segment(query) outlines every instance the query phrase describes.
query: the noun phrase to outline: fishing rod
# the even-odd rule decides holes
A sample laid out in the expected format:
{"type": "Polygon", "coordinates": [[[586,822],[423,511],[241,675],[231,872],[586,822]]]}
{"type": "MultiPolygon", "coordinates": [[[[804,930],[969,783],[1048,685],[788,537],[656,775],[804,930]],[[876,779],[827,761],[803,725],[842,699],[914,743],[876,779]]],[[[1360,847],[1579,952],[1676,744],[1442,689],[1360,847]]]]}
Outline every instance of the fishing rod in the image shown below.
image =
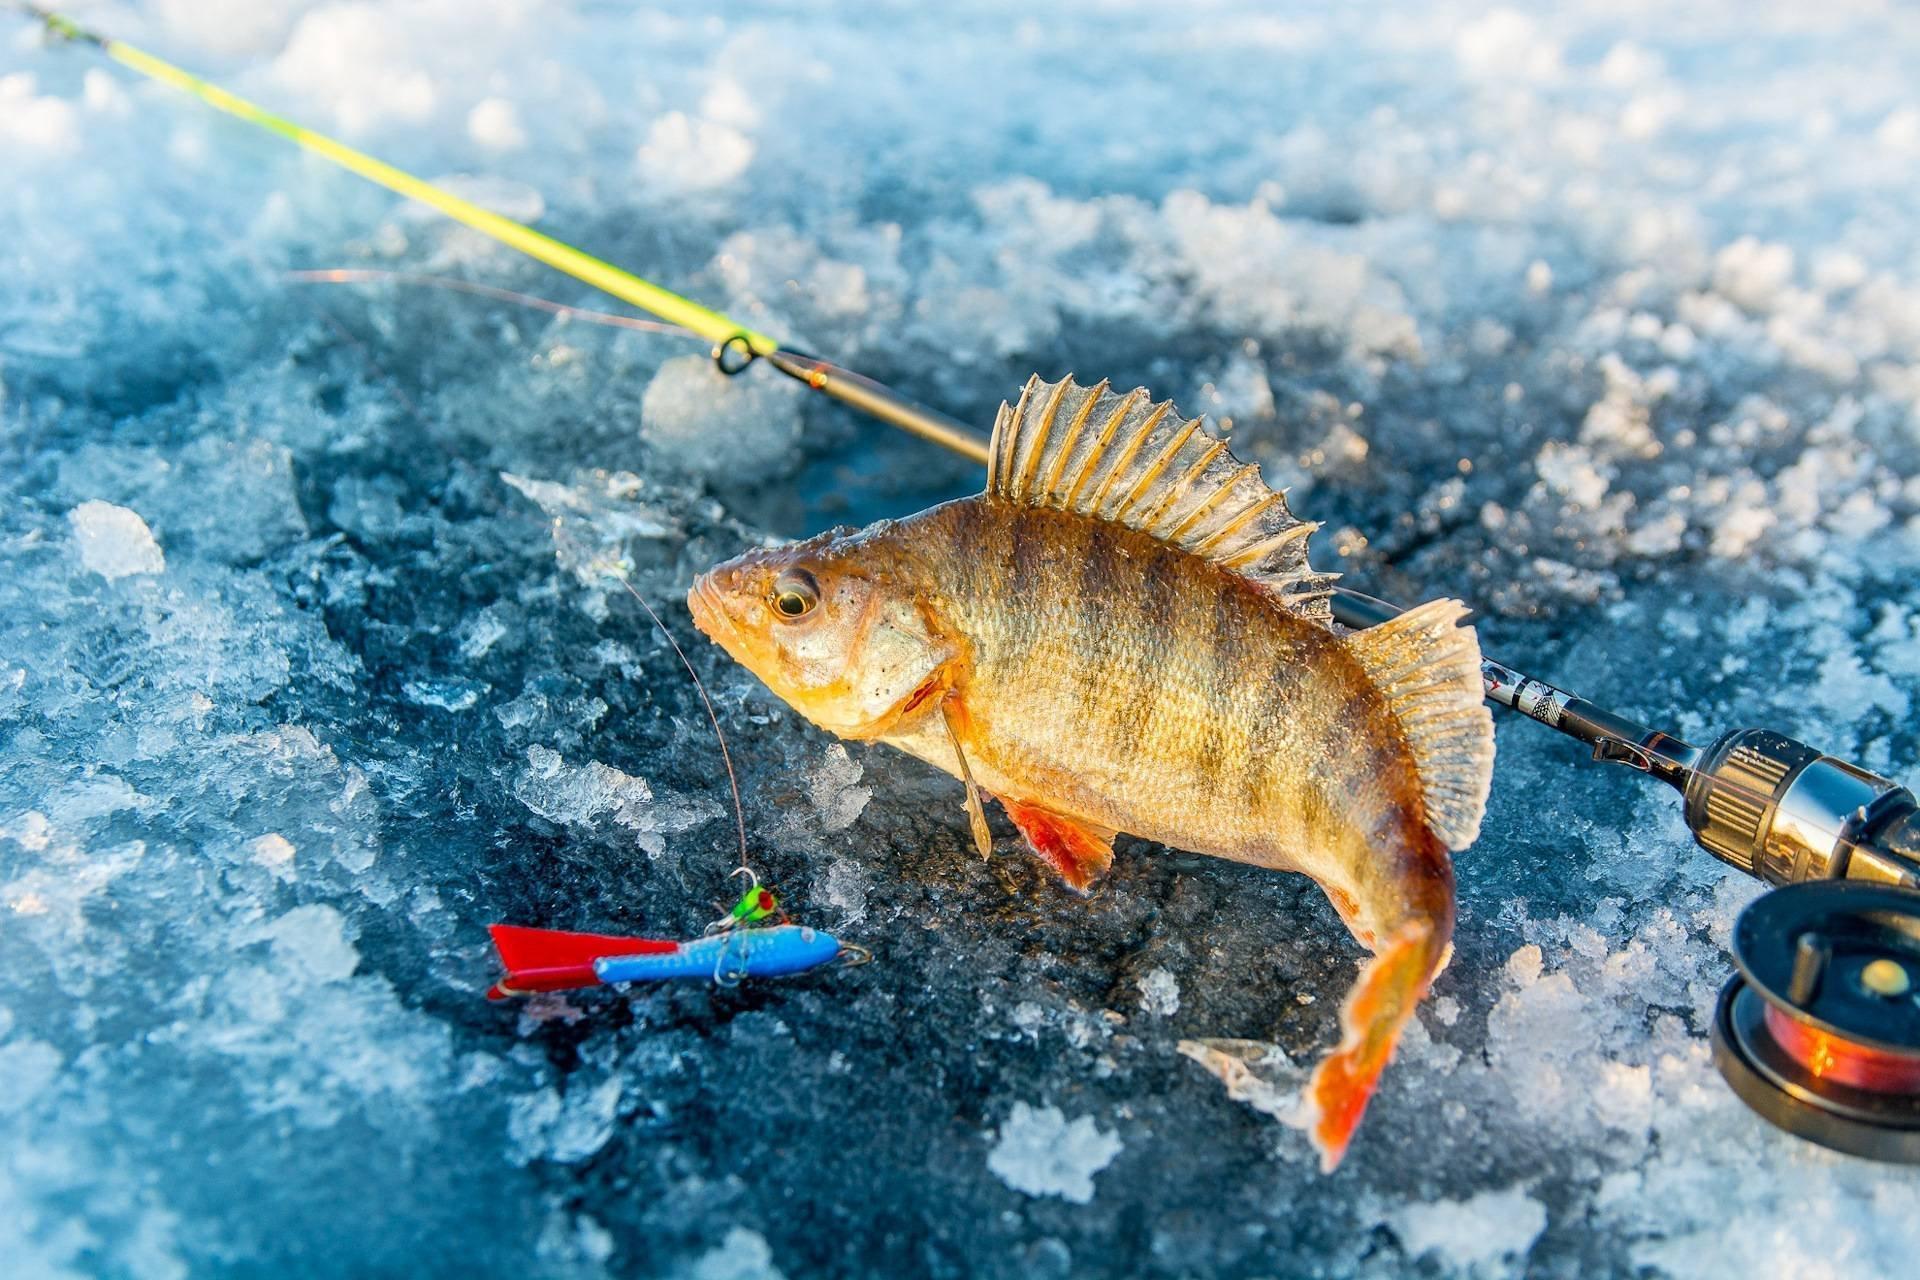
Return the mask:
{"type": "MultiPolygon", "coordinates": [[[[1724,989],[1712,1031],[1716,1063],[1741,1097],[1775,1124],[1830,1147],[1880,1158],[1920,1162],[1920,910],[1920,803],[1906,787],[1770,729],[1738,729],[1701,748],[1487,657],[1482,670],[1486,698],[1587,745],[1595,761],[1626,765],[1676,789],[1693,839],[1716,858],[1778,889],[1755,903],[1735,926],[1734,953],[1740,971],[1724,989]]],[[[860,374],[792,348],[629,272],[264,109],[140,49],[99,34],[39,5],[1,0],[42,22],[53,37],[91,46],[134,72],[186,92],[221,111],[275,134],[399,195],[427,205],[563,273],[708,341],[720,372],[734,377],[759,361],[867,415],[985,465],[989,445],[985,434],[860,374]]],[[[1399,608],[1347,588],[1336,588],[1329,604],[1340,625],[1362,630],[1397,615],[1399,608]]]]}
{"type": "Polygon", "coordinates": [[[94,31],[53,10],[20,0],[0,2],[41,22],[52,37],[89,46],[140,75],[188,93],[216,109],[283,138],[401,196],[424,204],[542,263],[713,343],[714,360],[722,372],[734,376],[759,358],[793,378],[868,415],[956,451],[984,465],[988,457],[984,441],[959,421],[912,401],[877,382],[831,362],[779,344],[775,339],[625,270],[456,195],[337,140],[288,120],[135,46],[94,31]]]}

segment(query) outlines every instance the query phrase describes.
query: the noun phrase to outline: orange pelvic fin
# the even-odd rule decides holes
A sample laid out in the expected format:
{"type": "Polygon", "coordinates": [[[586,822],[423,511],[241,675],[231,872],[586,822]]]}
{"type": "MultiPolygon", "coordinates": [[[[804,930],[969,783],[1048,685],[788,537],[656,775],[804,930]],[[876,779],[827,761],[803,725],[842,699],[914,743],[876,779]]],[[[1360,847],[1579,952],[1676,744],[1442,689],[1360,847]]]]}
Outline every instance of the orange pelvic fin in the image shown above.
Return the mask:
{"type": "Polygon", "coordinates": [[[1431,922],[1419,921],[1403,925],[1366,964],[1342,1011],[1343,1041],[1320,1063],[1308,1085],[1305,1098],[1312,1118],[1311,1138],[1321,1154],[1322,1172],[1330,1172],[1338,1165],[1374,1091],[1378,1078],[1390,1059],[1399,1034],[1443,962],[1444,944],[1437,945],[1437,932],[1431,922]]]}
{"type": "Polygon", "coordinates": [[[990,859],[992,854],[992,836],[986,820],[981,791],[974,780],[962,741],[962,726],[964,722],[964,712],[956,698],[950,697],[941,702],[941,711],[949,740],[959,765],[960,775],[965,791],[965,805],[972,835],[978,851],[983,859],[990,859]]]}
{"type": "Polygon", "coordinates": [[[1113,831],[1091,827],[1048,810],[1003,798],[1002,805],[1035,853],[1055,869],[1065,883],[1078,892],[1086,893],[1094,880],[1105,873],[1111,865],[1113,831]]]}

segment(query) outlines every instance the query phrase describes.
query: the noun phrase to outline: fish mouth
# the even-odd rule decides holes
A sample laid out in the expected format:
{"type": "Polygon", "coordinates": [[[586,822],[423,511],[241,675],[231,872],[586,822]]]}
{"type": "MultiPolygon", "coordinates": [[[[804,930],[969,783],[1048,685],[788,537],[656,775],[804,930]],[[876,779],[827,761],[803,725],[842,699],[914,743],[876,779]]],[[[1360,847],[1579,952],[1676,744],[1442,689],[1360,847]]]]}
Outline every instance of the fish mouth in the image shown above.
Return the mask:
{"type": "Polygon", "coordinates": [[[731,650],[730,640],[736,637],[737,632],[714,583],[712,572],[696,577],[686,600],[696,627],[710,639],[731,650]]]}

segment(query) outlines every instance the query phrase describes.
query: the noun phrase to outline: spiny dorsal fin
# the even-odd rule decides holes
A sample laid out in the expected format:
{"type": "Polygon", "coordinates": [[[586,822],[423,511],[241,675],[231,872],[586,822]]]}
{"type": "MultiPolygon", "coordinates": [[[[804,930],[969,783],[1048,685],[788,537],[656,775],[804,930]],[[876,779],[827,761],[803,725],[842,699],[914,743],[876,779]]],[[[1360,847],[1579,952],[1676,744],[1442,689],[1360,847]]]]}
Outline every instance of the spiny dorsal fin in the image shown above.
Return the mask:
{"type": "Polygon", "coordinates": [[[1484,699],[1480,652],[1473,628],[1456,625],[1469,610],[1457,600],[1443,599],[1422,604],[1378,625],[1349,635],[1347,643],[1390,705],[1412,751],[1423,790],[1428,827],[1450,850],[1462,850],[1476,840],[1490,788],[1494,753],[1492,720],[1484,699]]]}
{"type": "Polygon", "coordinates": [[[1049,385],[1036,376],[1026,384],[1017,406],[1001,406],[990,448],[988,493],[1011,501],[1063,510],[1124,525],[1203,557],[1261,585],[1289,613],[1330,624],[1327,598],[1334,575],[1317,573],[1308,564],[1306,543],[1318,524],[1300,521],[1289,511],[1283,495],[1262,482],[1257,464],[1241,464],[1198,418],[1183,420],[1171,402],[1154,403],[1143,387],[1119,396],[1104,382],[1084,388],[1069,378],[1049,385]]]}

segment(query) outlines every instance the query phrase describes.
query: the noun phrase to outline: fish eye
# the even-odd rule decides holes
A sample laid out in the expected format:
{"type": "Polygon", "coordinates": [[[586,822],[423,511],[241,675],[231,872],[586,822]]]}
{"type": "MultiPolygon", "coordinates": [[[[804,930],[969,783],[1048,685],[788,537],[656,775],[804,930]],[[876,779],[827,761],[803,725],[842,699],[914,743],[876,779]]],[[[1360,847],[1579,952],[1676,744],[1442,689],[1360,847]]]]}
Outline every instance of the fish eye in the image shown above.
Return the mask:
{"type": "Polygon", "coordinates": [[[775,611],[782,620],[796,620],[810,614],[820,601],[818,587],[812,575],[801,569],[791,569],[781,574],[775,581],[772,602],[775,611]]]}

